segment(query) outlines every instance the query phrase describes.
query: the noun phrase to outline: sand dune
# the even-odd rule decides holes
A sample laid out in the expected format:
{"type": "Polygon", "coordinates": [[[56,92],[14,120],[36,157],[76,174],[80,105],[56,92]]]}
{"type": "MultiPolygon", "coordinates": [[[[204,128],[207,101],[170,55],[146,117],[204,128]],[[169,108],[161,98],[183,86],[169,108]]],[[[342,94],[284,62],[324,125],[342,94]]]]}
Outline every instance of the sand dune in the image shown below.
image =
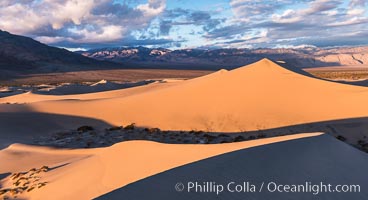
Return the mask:
{"type": "MultiPolygon", "coordinates": [[[[46,164],[52,170],[40,175],[42,182],[46,182],[46,186],[29,192],[18,194],[18,198],[45,199],[89,199],[94,198],[118,188],[147,177],[173,168],[200,160],[236,150],[254,147],[274,143],[308,137],[312,137],[320,135],[322,133],[307,133],[264,139],[228,144],[206,145],[185,145],[163,144],[145,141],[136,141],[119,143],[110,147],[97,149],[83,150],[59,150],[42,147],[27,146],[19,144],[15,144],[6,149],[0,151],[0,174],[20,172],[26,172],[32,168],[38,168],[46,164]]],[[[4,184],[10,181],[9,177],[2,180],[0,184],[4,184]]]]}
{"type": "MultiPolygon", "coordinates": [[[[221,71],[202,77],[181,82],[171,87],[156,89],[141,93],[137,92],[134,95],[85,101],[68,101],[64,100],[33,103],[26,106],[35,112],[70,115],[99,119],[114,125],[136,123],[140,126],[158,127],[171,130],[189,130],[194,129],[220,132],[221,131],[233,132],[255,130],[313,122],[360,117],[366,117],[368,112],[368,88],[341,84],[308,77],[284,68],[266,59],[264,59],[256,63],[230,71],[221,71]]],[[[9,105],[12,109],[16,109],[17,105],[9,105]]]]}
{"type": "MultiPolygon", "coordinates": [[[[291,125],[351,118],[368,117],[368,88],[336,83],[310,77],[282,67],[266,59],[231,71],[222,70],[202,77],[184,81],[152,84],[127,89],[96,93],[73,95],[44,95],[28,93],[0,99],[0,145],[29,140],[33,137],[64,129],[75,128],[80,125],[95,125],[104,128],[108,126],[135,123],[139,126],[156,127],[169,130],[200,130],[218,132],[235,132],[274,128],[291,125]]],[[[232,151],[258,146],[267,149],[267,144],[320,135],[320,133],[305,133],[236,143],[208,145],[163,144],[145,141],[134,141],[119,143],[110,147],[94,149],[59,150],[42,147],[36,147],[14,144],[0,152],[0,169],[1,185],[8,187],[19,184],[25,180],[34,184],[31,191],[18,194],[18,198],[45,199],[89,199],[98,197],[111,191],[164,171],[232,151]],[[10,178],[9,173],[14,173],[10,178]]],[[[315,159],[315,151],[310,155],[306,150],[300,158],[319,164],[322,157],[315,159]]],[[[329,147],[341,147],[338,140],[331,138],[326,141],[329,147]]],[[[344,159],[358,155],[359,151],[348,151],[344,159]]],[[[340,154],[325,154],[337,159],[340,154]]],[[[310,150],[317,147],[308,142],[310,150]]],[[[24,183],[28,191],[31,183],[24,183]]],[[[332,166],[330,160],[328,166],[324,170],[332,166]]],[[[292,145],[289,149],[298,148],[292,145]]],[[[264,156],[257,153],[256,157],[264,156]]],[[[291,134],[287,132],[280,134],[291,134]]],[[[278,153],[283,154],[284,150],[278,153]]]]}
{"type": "Polygon", "coordinates": [[[210,200],[214,199],[233,200],[242,200],[246,199],[259,200],[330,200],[365,199],[368,195],[368,183],[365,175],[366,171],[365,167],[368,163],[367,154],[339,141],[327,134],[323,135],[269,144],[227,153],[197,162],[188,164],[138,181],[104,195],[96,199],[117,200],[123,199],[130,200],[172,199],[179,200],[210,200]],[[330,184],[334,186],[338,184],[355,184],[360,186],[360,192],[325,192],[321,187],[319,191],[315,189],[311,192],[271,192],[267,190],[269,182],[274,182],[278,184],[305,184],[306,181],[314,185],[320,184],[321,180],[325,185],[330,184]],[[196,182],[203,187],[203,182],[213,182],[218,185],[223,184],[224,191],[216,195],[215,190],[204,192],[197,191],[193,188],[187,193],[187,182],[196,182]],[[256,192],[252,192],[243,187],[245,192],[228,192],[225,185],[229,182],[233,182],[242,186],[244,181],[256,185],[256,192]],[[182,182],[185,186],[185,191],[177,192],[173,186],[178,182],[182,182]],[[264,183],[263,190],[259,190],[263,181],[264,183]],[[311,193],[318,191],[315,195],[311,193]]]}
{"type": "MultiPolygon", "coordinates": [[[[153,89],[157,89],[170,86],[175,85],[181,82],[182,80],[173,79],[173,80],[169,79],[162,82],[157,81],[147,85],[139,86],[123,89],[107,91],[88,93],[88,85],[81,89],[83,94],[79,94],[61,95],[62,94],[61,90],[59,95],[36,93],[30,91],[22,94],[14,95],[8,97],[0,98],[0,104],[5,103],[16,104],[31,103],[43,101],[58,100],[91,100],[111,98],[121,97],[125,97],[131,95],[139,93],[143,93],[149,91],[153,89]]],[[[73,90],[73,88],[64,88],[66,93],[74,93],[77,91],[70,91],[70,89],[73,90]]]]}

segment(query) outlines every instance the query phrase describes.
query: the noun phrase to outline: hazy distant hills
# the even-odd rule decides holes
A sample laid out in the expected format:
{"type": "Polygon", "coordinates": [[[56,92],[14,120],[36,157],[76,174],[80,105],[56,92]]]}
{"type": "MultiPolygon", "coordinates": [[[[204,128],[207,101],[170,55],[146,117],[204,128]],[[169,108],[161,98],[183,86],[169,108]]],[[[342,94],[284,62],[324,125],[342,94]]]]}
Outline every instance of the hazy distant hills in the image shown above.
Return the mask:
{"type": "Polygon", "coordinates": [[[49,46],[27,37],[12,34],[0,30],[0,69],[13,70],[34,69],[52,71],[77,70],[81,68],[91,68],[109,66],[118,64],[110,63],[105,61],[103,62],[83,56],[79,54],[68,51],[67,50],[49,46]]]}
{"type": "Polygon", "coordinates": [[[275,61],[283,60],[288,64],[300,67],[315,67],[326,66],[349,65],[368,65],[368,47],[350,47],[328,48],[315,48],[311,47],[292,49],[294,48],[288,48],[270,49],[266,48],[262,49],[218,49],[212,50],[194,49],[172,50],[161,48],[154,48],[136,47],[132,48],[128,47],[123,47],[119,48],[107,48],[90,50],[85,52],[78,52],[85,56],[101,60],[107,60],[116,62],[144,64],[154,66],[173,66],[177,65],[182,66],[193,66],[203,68],[231,68],[240,66],[251,63],[266,57],[275,61]]]}

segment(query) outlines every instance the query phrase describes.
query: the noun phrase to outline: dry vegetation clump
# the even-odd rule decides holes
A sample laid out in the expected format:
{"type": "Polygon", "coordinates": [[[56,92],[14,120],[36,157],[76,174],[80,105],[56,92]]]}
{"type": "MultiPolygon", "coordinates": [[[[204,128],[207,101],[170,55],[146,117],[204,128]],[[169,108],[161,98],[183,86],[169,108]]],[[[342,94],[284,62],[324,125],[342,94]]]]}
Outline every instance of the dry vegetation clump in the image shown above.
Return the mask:
{"type": "Polygon", "coordinates": [[[310,71],[308,72],[315,76],[321,78],[335,80],[359,80],[368,79],[368,71],[355,71],[351,70],[353,71],[310,71]]]}
{"type": "Polygon", "coordinates": [[[360,140],[358,140],[357,143],[358,148],[366,152],[368,152],[368,142],[362,139],[360,140]]]}
{"type": "Polygon", "coordinates": [[[90,126],[82,126],[78,128],[77,131],[80,132],[85,132],[89,131],[94,130],[94,128],[90,126]]]}
{"type": "Polygon", "coordinates": [[[339,135],[335,137],[338,138],[336,139],[343,141],[343,142],[347,140],[344,136],[339,135]]]}
{"type": "Polygon", "coordinates": [[[252,140],[256,139],[256,137],[252,135],[248,137],[248,140],[252,140]]]}
{"type": "Polygon", "coordinates": [[[131,123],[131,124],[124,127],[125,130],[134,130],[135,128],[135,123],[131,123]]]}
{"type": "Polygon", "coordinates": [[[207,140],[207,143],[211,143],[213,140],[214,142],[214,140],[216,137],[212,135],[206,134],[205,133],[203,137],[207,140]]]}
{"type": "Polygon", "coordinates": [[[234,142],[239,142],[247,140],[242,136],[238,136],[234,138],[234,142]]]}
{"type": "Polygon", "coordinates": [[[3,180],[5,180],[3,188],[0,188],[0,199],[17,199],[19,195],[20,195],[25,192],[31,192],[32,190],[41,188],[47,185],[47,182],[43,181],[41,181],[42,179],[42,174],[47,172],[50,168],[47,166],[43,166],[40,168],[33,168],[28,171],[24,172],[17,172],[10,175],[3,180]]]}
{"type": "Polygon", "coordinates": [[[94,148],[110,146],[119,142],[135,140],[149,140],[163,143],[182,144],[216,144],[223,143],[238,142],[266,137],[266,134],[257,133],[260,135],[251,134],[246,132],[232,134],[205,132],[200,130],[182,131],[175,131],[161,130],[157,128],[138,127],[133,123],[126,126],[115,126],[103,129],[96,129],[90,126],[83,126],[73,130],[60,132],[50,136],[44,136],[36,139],[32,144],[65,148],[94,148]]]}
{"type": "Polygon", "coordinates": [[[226,138],[231,137],[227,134],[220,134],[217,136],[221,137],[225,137],[226,138]]]}
{"type": "Polygon", "coordinates": [[[123,126],[113,126],[115,127],[111,127],[106,130],[110,131],[114,131],[123,129],[123,126]]]}
{"type": "MultiPolygon", "coordinates": [[[[161,130],[158,128],[146,128],[143,130],[151,134],[160,133],[161,133],[161,130]]],[[[166,131],[162,132],[164,134],[167,132],[164,132],[166,131]]]]}

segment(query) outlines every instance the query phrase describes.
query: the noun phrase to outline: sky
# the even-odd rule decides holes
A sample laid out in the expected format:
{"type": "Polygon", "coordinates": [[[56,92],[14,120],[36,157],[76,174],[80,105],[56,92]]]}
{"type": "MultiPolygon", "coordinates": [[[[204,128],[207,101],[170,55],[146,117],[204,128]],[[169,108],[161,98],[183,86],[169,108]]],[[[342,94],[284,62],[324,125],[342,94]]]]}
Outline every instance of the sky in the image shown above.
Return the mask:
{"type": "Polygon", "coordinates": [[[0,29],[15,34],[28,36],[49,45],[75,50],[102,48],[107,47],[136,46],[159,47],[172,49],[199,48],[209,49],[216,48],[280,48],[285,47],[298,48],[308,46],[314,46],[319,47],[368,45],[368,0],[0,0],[0,29]]]}

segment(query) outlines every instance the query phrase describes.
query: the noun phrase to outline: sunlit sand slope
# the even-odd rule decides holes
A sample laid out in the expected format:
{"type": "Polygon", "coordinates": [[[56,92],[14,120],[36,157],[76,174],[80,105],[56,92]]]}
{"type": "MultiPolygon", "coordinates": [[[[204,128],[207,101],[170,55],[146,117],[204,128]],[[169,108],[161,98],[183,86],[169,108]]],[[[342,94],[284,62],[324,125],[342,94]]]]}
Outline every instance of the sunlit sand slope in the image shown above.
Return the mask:
{"type": "MultiPolygon", "coordinates": [[[[266,59],[264,59],[256,63],[230,71],[223,70],[206,76],[178,83],[177,85],[127,96],[85,101],[68,101],[64,100],[33,103],[27,105],[29,109],[35,112],[43,112],[56,114],[73,115],[98,119],[116,125],[135,123],[139,126],[147,126],[173,130],[191,130],[224,131],[233,132],[255,130],[306,123],[368,116],[368,88],[341,84],[308,77],[286,69],[266,59]]],[[[10,109],[16,109],[15,105],[10,109]]]]}
{"type": "MultiPolygon", "coordinates": [[[[89,199],[97,197],[113,190],[142,179],[167,170],[190,163],[232,151],[286,141],[302,138],[318,136],[321,133],[308,133],[235,143],[211,145],[198,145],[166,144],[144,141],[135,141],[119,143],[110,147],[104,148],[84,150],[59,150],[42,147],[28,146],[19,144],[15,144],[6,149],[0,151],[0,174],[20,172],[26,172],[32,168],[38,168],[46,165],[52,169],[40,174],[40,181],[47,184],[43,187],[34,189],[29,192],[24,192],[17,196],[33,199],[89,199]]],[[[4,178],[1,184],[9,184],[10,178],[4,178]]]]}

